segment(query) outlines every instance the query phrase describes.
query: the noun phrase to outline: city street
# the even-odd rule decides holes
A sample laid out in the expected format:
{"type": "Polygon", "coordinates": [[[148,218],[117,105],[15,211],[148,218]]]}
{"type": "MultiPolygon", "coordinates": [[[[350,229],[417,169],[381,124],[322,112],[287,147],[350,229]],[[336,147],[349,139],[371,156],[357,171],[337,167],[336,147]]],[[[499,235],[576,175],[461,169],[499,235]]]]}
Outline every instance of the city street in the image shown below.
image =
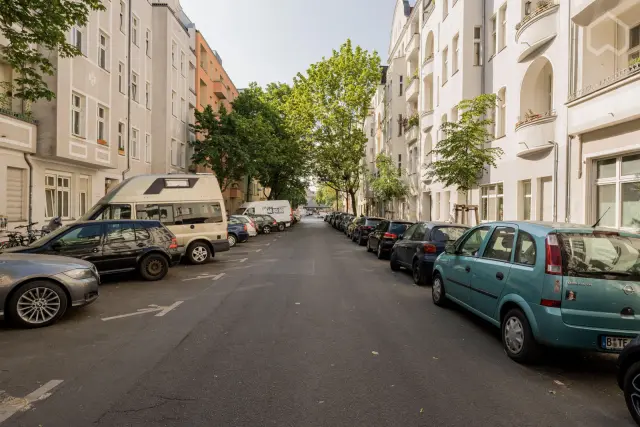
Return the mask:
{"type": "Polygon", "coordinates": [[[105,280],[97,303],[69,314],[52,327],[34,330],[15,330],[0,322],[0,427],[173,426],[575,426],[634,425],[615,381],[615,356],[566,352],[551,352],[542,365],[531,367],[516,364],[504,354],[498,330],[457,308],[441,309],[432,304],[430,288],[416,287],[407,272],[392,273],[387,261],[381,261],[321,220],[306,218],[287,232],[258,236],[202,266],[179,265],[161,282],[132,281],[122,277],[105,280]]]}

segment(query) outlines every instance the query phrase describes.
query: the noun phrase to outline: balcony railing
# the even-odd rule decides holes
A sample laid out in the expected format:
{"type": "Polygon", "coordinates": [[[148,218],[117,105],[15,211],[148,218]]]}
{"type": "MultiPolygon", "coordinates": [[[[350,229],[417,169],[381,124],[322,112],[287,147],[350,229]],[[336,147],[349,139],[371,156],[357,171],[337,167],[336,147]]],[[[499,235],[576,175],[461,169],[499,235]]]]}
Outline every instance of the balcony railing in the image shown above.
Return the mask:
{"type": "Polygon", "coordinates": [[[552,8],[559,6],[558,0],[540,0],[537,4],[534,11],[529,14],[524,16],[522,20],[515,26],[517,33],[524,26],[528,23],[535,21],[537,17],[552,8]]]}
{"type": "Polygon", "coordinates": [[[555,118],[557,115],[556,110],[552,110],[542,113],[531,113],[525,114],[525,117],[521,119],[519,116],[518,121],[515,126],[515,131],[527,125],[534,124],[540,122],[547,121],[547,119],[555,118]]]}
{"type": "Polygon", "coordinates": [[[33,124],[36,124],[36,122],[33,118],[31,114],[32,113],[21,113],[15,112],[10,109],[9,109],[4,106],[0,106],[0,114],[7,116],[12,117],[25,122],[33,124]]]}
{"type": "Polygon", "coordinates": [[[617,72],[594,84],[588,85],[579,90],[574,93],[569,95],[568,101],[570,102],[585,96],[589,95],[609,86],[614,84],[639,73],[640,71],[640,63],[633,63],[627,67],[618,71],[617,72]]]}

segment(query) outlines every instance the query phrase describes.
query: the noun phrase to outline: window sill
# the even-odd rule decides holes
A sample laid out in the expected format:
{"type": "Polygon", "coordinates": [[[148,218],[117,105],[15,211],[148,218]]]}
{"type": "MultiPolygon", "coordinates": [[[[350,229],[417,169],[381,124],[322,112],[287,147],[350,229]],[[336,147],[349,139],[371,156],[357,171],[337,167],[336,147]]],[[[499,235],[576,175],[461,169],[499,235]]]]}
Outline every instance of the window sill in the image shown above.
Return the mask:
{"type": "Polygon", "coordinates": [[[99,69],[102,70],[102,71],[110,74],[110,70],[107,70],[107,69],[100,66],[99,65],[99,69]]]}
{"type": "Polygon", "coordinates": [[[121,156],[125,156],[125,151],[123,149],[119,149],[118,152],[119,155],[121,156]]]}
{"type": "Polygon", "coordinates": [[[72,131],[71,136],[75,138],[86,142],[86,137],[84,136],[80,136],[82,135],[74,134],[72,131]]]}

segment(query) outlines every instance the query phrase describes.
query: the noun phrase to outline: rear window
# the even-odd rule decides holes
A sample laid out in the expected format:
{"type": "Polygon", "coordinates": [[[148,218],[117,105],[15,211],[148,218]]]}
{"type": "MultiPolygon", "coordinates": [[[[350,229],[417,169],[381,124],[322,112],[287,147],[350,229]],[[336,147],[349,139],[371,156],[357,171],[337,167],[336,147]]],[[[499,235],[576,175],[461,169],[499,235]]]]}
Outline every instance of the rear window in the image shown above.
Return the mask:
{"type": "Polygon", "coordinates": [[[431,240],[438,242],[452,242],[457,240],[469,229],[461,227],[446,226],[442,227],[437,227],[433,229],[432,234],[431,240]]]}
{"type": "Polygon", "coordinates": [[[406,230],[411,224],[396,223],[392,223],[389,229],[389,233],[396,234],[401,234],[405,232],[406,230]]]}
{"type": "Polygon", "coordinates": [[[365,225],[370,226],[374,226],[374,227],[378,225],[382,220],[380,219],[367,219],[365,225]]]}
{"type": "Polygon", "coordinates": [[[612,234],[593,232],[595,233],[562,233],[558,235],[563,255],[563,273],[568,276],[583,276],[593,277],[611,275],[623,277],[632,277],[634,281],[640,279],[640,238],[621,236],[612,234]]]}

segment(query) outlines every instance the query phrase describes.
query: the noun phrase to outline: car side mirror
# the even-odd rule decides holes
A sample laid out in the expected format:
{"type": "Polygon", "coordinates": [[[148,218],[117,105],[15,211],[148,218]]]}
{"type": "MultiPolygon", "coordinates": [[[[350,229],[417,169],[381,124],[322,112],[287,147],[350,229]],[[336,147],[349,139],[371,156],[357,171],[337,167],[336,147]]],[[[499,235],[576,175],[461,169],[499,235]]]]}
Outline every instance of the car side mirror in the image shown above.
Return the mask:
{"type": "Polygon", "coordinates": [[[456,254],[456,250],[455,245],[451,244],[449,244],[445,246],[445,253],[454,255],[456,254]]]}
{"type": "Polygon", "coordinates": [[[52,249],[58,251],[62,248],[63,245],[61,241],[58,240],[58,241],[53,242],[51,246],[52,249]]]}
{"type": "Polygon", "coordinates": [[[398,235],[397,241],[398,240],[403,240],[404,236],[405,235],[402,234],[398,235]]]}

